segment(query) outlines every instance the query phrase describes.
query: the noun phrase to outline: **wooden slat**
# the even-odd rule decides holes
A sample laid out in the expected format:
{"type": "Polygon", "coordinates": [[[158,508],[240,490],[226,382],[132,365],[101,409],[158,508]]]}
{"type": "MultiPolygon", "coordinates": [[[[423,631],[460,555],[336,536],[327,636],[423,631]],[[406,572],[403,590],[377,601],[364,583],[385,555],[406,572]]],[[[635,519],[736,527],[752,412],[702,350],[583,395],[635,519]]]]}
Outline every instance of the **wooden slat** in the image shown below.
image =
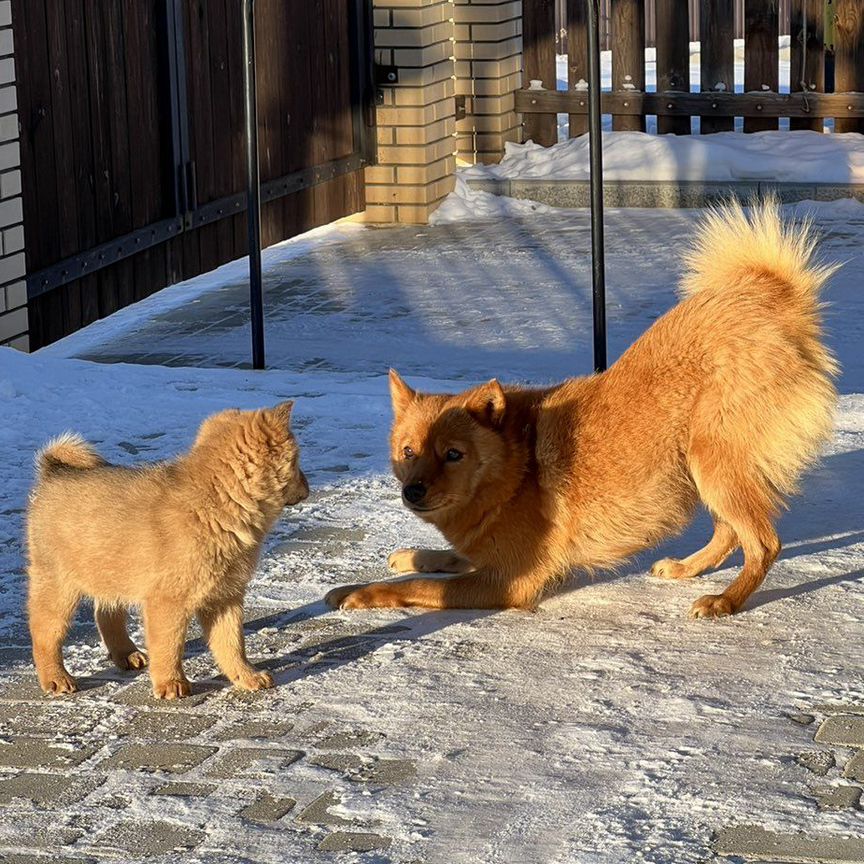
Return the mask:
{"type": "MultiPolygon", "coordinates": [[[[644,42],[645,22],[645,0],[612,0],[611,13],[611,35],[613,48],[611,53],[612,91],[621,91],[633,89],[640,91],[645,91],[645,46],[644,42]]],[[[612,115],[612,130],[645,131],[645,117],[635,117],[631,115],[612,115]]]]}
{"type": "MultiPolygon", "coordinates": [[[[724,117],[749,116],[774,118],[791,116],[806,117],[814,113],[824,116],[864,117],[864,92],[850,93],[779,94],[775,93],[745,94],[713,93],[604,93],[601,97],[601,109],[604,113],[637,115],[641,113],[669,117],[704,115],[711,117],[724,117]]],[[[588,110],[588,93],[542,92],[520,90],[515,93],[516,110],[525,114],[570,112],[585,115],[588,110]]]]}
{"type": "MultiPolygon", "coordinates": [[[[701,42],[700,73],[701,89],[706,92],[717,91],[717,85],[722,83],[721,92],[734,92],[734,31],[733,0],[701,0],[700,14],[701,42]]],[[[700,133],[705,134],[734,130],[734,119],[702,116],[700,120],[700,133]]]]}
{"type": "MultiPolygon", "coordinates": [[[[835,0],[835,90],[864,91],[864,4],[859,0],[835,0]]],[[[864,132],[864,123],[861,119],[852,120],[835,115],[835,132],[864,132]]]]}
{"type": "MultiPolygon", "coordinates": [[[[555,7],[554,0],[523,0],[523,77],[526,83],[533,79],[542,81],[544,86],[553,90],[557,88],[555,44],[555,7]]],[[[526,140],[530,139],[543,146],[549,146],[557,143],[557,117],[530,117],[525,119],[524,135],[526,140]]]]}
{"type": "MultiPolygon", "coordinates": [[[[790,34],[791,47],[790,68],[790,92],[822,92],[825,88],[824,63],[824,29],[823,0],[792,0],[791,5],[790,34]]],[[[811,129],[822,133],[824,121],[820,116],[812,118],[791,118],[790,129],[811,129]]]]}
{"type": "MultiPolygon", "coordinates": [[[[657,92],[676,91],[688,92],[689,88],[689,13],[688,0],[656,0],[656,54],[657,92]]],[[[658,133],[689,134],[691,130],[690,118],[676,116],[658,116],[658,133]]]]}
{"type": "MultiPolygon", "coordinates": [[[[745,50],[744,91],[750,92],[779,91],[778,43],[778,12],[776,0],[745,0],[745,50]]],[[[777,129],[779,125],[775,119],[746,117],[744,123],[744,132],[754,132],[777,129]]]]}
{"type": "MultiPolygon", "coordinates": [[[[568,89],[572,90],[575,84],[581,80],[587,82],[588,78],[587,45],[587,5],[586,0],[567,0],[567,37],[568,59],[568,89]]],[[[575,137],[587,133],[587,116],[574,114],[569,117],[569,137],[575,137]]]]}

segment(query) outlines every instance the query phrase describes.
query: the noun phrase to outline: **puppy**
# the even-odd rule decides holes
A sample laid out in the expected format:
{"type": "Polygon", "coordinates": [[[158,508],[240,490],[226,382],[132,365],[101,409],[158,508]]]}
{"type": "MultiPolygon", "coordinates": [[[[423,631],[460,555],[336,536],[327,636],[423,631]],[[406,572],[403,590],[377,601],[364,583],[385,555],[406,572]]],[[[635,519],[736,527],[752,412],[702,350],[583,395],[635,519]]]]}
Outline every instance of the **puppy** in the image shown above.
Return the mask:
{"type": "Polygon", "coordinates": [[[416,393],[392,370],[390,381],[395,420],[391,437],[393,471],[403,486],[403,503],[444,534],[454,551],[400,550],[389,557],[396,572],[451,572],[452,579],[419,578],[335,589],[326,598],[331,605],[349,609],[396,606],[501,608],[533,606],[545,588],[570,570],[608,568],[685,527],[700,500],[714,517],[714,535],[704,548],[681,560],[663,559],[652,566],[654,576],[686,580],[718,566],[740,545],[744,554],[744,569],[722,594],[701,596],[691,607],[693,617],[717,617],[737,612],[763,579],[782,548],[773,524],[803,469],[814,460],[832,430],[837,366],[822,342],[818,294],[835,268],[814,264],[815,237],[810,225],[782,225],[777,201],[769,200],[746,214],[738,203],[725,206],[706,217],[687,256],[680,303],[655,323],[608,371],[543,389],[503,388],[497,380],[456,395],[416,393]]]}
{"type": "Polygon", "coordinates": [[[107,464],[82,438],[68,433],[48,444],[36,457],[38,477],[30,497],[27,516],[29,579],[28,611],[35,665],[41,687],[49,695],[74,692],[77,686],[62,661],[62,643],[81,597],[94,597],[96,623],[112,661],[121,669],[144,667],[148,660],[129,638],[126,623],[126,606],[142,607],[154,696],[168,700],[188,695],[191,687],[181,667],[188,622],[196,614],[219,668],[237,686],[248,691],[272,687],[272,678],[246,662],[243,631],[243,599],[264,539],[283,509],[308,497],[309,486],[299,466],[299,450],[290,429],[291,401],[269,409],[221,412],[204,421],[190,452],[172,461],[129,468],[107,464]]]}

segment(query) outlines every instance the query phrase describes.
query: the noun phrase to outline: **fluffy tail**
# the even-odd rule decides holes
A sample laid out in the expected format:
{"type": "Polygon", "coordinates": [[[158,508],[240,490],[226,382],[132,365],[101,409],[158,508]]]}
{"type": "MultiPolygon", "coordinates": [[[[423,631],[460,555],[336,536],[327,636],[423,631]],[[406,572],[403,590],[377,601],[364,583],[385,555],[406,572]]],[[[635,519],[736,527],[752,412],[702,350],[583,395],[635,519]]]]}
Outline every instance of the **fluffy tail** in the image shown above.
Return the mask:
{"type": "Polygon", "coordinates": [[[66,432],[48,442],[36,455],[36,464],[39,475],[43,477],[58,469],[67,468],[86,470],[108,464],[95,450],[92,446],[76,433],[66,432]]]}
{"type": "Polygon", "coordinates": [[[703,290],[721,289],[740,284],[741,280],[755,274],[764,275],[769,274],[787,285],[797,298],[809,304],[814,302],[825,282],[842,265],[824,265],[814,261],[818,237],[810,219],[783,222],[778,199],[773,195],[761,201],[754,201],[748,215],[736,199],[711,210],[704,220],[684,260],[687,269],[682,279],[681,289],[684,296],[690,296],[703,290]]]}

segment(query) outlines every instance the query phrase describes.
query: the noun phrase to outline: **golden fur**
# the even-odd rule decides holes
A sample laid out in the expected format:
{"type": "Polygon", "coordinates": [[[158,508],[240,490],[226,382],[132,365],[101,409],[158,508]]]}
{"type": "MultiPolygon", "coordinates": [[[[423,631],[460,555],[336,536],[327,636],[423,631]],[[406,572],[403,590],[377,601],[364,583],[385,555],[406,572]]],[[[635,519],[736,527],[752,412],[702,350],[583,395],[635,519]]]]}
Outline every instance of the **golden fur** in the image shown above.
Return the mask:
{"type": "Polygon", "coordinates": [[[344,608],[395,606],[456,607],[530,607],[553,581],[573,569],[609,568],[685,527],[700,500],[714,517],[715,533],[707,546],[685,559],[657,561],[652,572],[663,578],[690,578],[719,565],[740,545],[744,553],[744,569],[722,594],[699,597],[690,613],[697,618],[736,613],[762,580],[781,549],[773,523],[802,470],[813,461],[832,429],[837,366],[822,343],[818,293],[834,268],[813,264],[815,240],[810,224],[782,224],[777,201],[768,200],[747,213],[735,202],[709,214],[687,255],[681,302],[655,323],[607,372],[539,390],[500,386],[497,380],[458,395],[418,394],[391,371],[391,391],[395,417],[391,438],[393,470],[403,485],[403,500],[445,535],[455,551],[399,550],[389,558],[397,573],[442,571],[458,574],[448,579],[419,578],[336,589],[326,599],[344,608]]]}
{"type": "Polygon", "coordinates": [[[191,451],[172,461],[129,468],[110,465],[77,435],[68,433],[49,443],[37,456],[37,480],[30,497],[27,518],[29,565],[28,609],[35,665],[42,690],[52,695],[77,689],[62,660],[62,644],[78,602],[85,596],[95,598],[95,620],[112,659],[120,668],[143,668],[149,660],[129,638],[126,623],[126,606],[142,607],[154,696],[170,699],[189,695],[190,686],[181,666],[188,621],[197,614],[219,668],[237,686],[251,691],[272,686],[272,677],[248,664],[245,654],[242,621],[244,592],[256,565],[262,541],[283,509],[307,497],[309,487],[299,465],[299,452],[290,428],[290,401],[269,409],[246,412],[228,410],[210,417],[202,425],[191,451]]]}

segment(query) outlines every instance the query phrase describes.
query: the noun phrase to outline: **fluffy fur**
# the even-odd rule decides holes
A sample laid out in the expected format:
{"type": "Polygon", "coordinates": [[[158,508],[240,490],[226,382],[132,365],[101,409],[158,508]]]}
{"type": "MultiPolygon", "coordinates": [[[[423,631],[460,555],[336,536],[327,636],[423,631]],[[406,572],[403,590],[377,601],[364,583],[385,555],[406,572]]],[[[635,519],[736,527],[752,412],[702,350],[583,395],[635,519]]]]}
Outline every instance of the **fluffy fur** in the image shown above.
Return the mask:
{"type": "Polygon", "coordinates": [[[686,526],[700,500],[714,517],[714,536],[705,547],[683,560],[659,560],[651,571],[658,577],[685,580],[720,565],[739,545],[744,550],[744,569],[722,594],[701,596],[691,608],[695,618],[736,613],[763,579],[781,549],[773,524],[803,469],[813,461],[832,429],[837,366],[822,342],[818,293],[834,268],[814,264],[815,237],[809,224],[782,224],[777,202],[769,199],[747,214],[736,202],[715,211],[705,220],[687,256],[681,302],[653,325],[607,372],[545,389],[504,388],[496,381],[457,395],[417,394],[392,371],[391,388],[395,418],[392,433],[392,463],[407,505],[444,534],[454,551],[401,550],[391,555],[390,566],[398,572],[446,571],[457,574],[448,579],[418,578],[337,589],[327,596],[331,605],[353,608],[391,606],[460,607],[530,607],[553,581],[573,569],[609,568],[686,526]]]}
{"type": "Polygon", "coordinates": [[[72,615],[83,596],[95,598],[95,620],[113,662],[122,669],[145,667],[149,660],[128,637],[125,608],[135,605],[142,608],[154,696],[170,699],[188,695],[191,689],[181,666],[188,621],[197,614],[219,668],[239,688],[254,690],[272,686],[272,678],[246,661],[242,623],[244,592],[256,564],[263,539],[285,507],[306,498],[308,487],[290,425],[291,402],[272,408],[249,412],[231,410],[214,415],[203,423],[191,451],[173,461],[130,468],[108,465],[82,437],[68,433],[52,441],[37,456],[37,480],[30,497],[27,518],[29,569],[28,609],[35,665],[42,689],[51,695],[74,691],[77,687],[62,662],[62,646],[72,615]]]}

